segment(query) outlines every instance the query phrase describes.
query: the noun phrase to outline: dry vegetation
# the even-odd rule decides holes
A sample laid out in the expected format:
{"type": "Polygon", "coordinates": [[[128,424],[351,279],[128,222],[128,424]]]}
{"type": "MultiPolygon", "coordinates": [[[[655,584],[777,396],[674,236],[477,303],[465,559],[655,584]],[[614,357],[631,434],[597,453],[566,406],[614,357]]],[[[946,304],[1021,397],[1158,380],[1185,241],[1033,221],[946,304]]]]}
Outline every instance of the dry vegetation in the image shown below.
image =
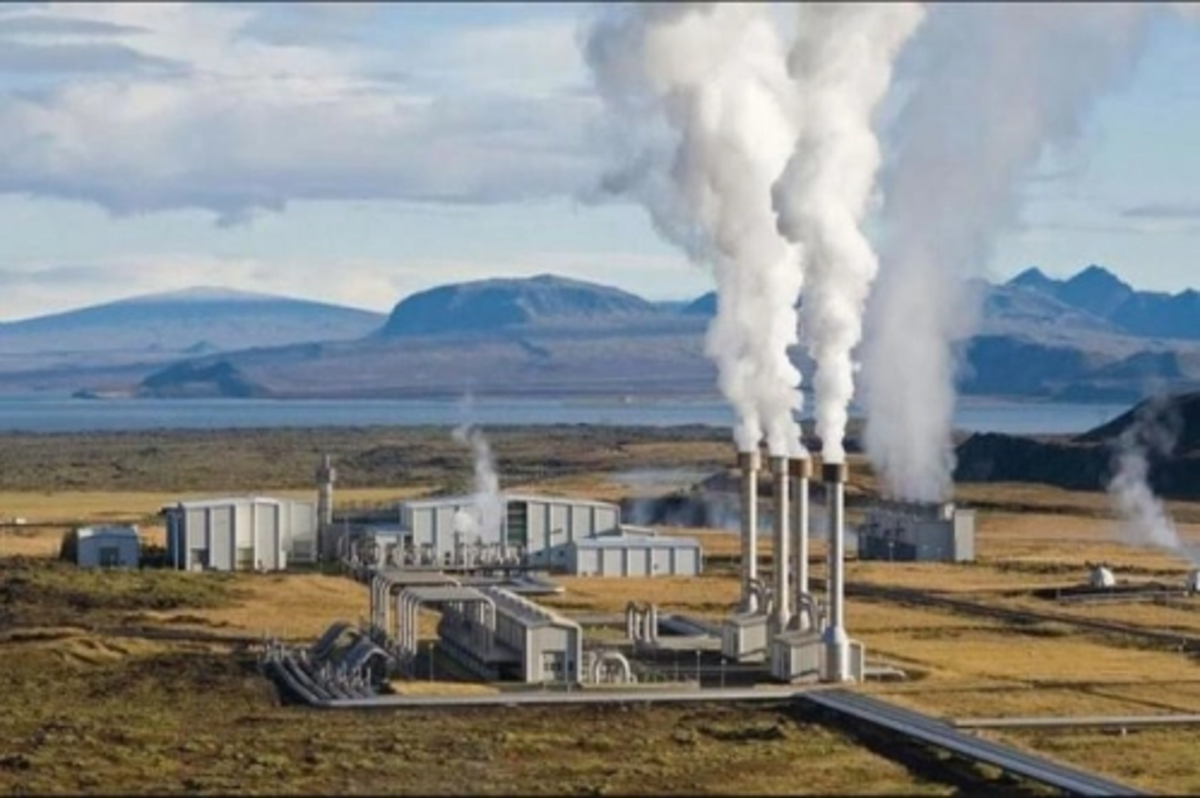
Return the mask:
{"type": "MultiPolygon", "coordinates": [[[[211,635],[168,641],[149,638],[113,627],[131,614],[171,626],[155,607],[170,606],[194,619],[174,631],[196,626],[195,618],[226,618],[229,625],[257,622],[257,611],[279,612],[280,601],[297,596],[296,615],[328,618],[343,592],[311,577],[289,575],[265,580],[239,575],[208,581],[181,579],[170,593],[154,574],[133,572],[89,576],[49,562],[3,561],[5,629],[0,645],[0,791],[19,793],[99,793],[254,792],[458,794],[608,792],[623,794],[793,792],[798,763],[805,763],[806,787],[819,792],[854,787],[874,792],[931,794],[947,791],[785,707],[607,708],[500,709],[356,714],[280,706],[271,684],[258,674],[249,651],[211,635]]],[[[446,685],[409,682],[402,691],[419,695],[446,685]]]]}
{"type": "MultiPolygon", "coordinates": [[[[446,712],[323,713],[281,706],[240,641],[271,634],[310,640],[335,619],[355,620],[366,613],[365,589],[346,579],[315,574],[227,575],[144,572],[95,574],[48,562],[69,522],[129,520],[151,541],[162,541],[152,515],[167,501],[226,491],[306,496],[318,453],[330,450],[339,461],[339,501],[379,501],[467,485],[471,460],[440,428],[419,430],[282,431],[267,433],[152,433],[82,436],[6,436],[6,458],[30,458],[30,469],[0,469],[0,517],[24,517],[29,525],[0,530],[0,790],[30,792],[301,791],[453,793],[472,792],[935,792],[948,790],[785,708],[479,710],[446,712]]],[[[847,611],[851,632],[866,644],[869,658],[905,668],[911,681],[864,686],[890,700],[948,718],[1021,715],[1200,712],[1200,664],[1160,646],[1086,633],[1062,624],[1018,625],[956,613],[854,598],[847,611]]],[[[977,563],[962,565],[851,563],[849,581],[957,594],[979,601],[1200,633],[1200,605],[1066,606],[1022,594],[1035,588],[1079,584],[1088,562],[1107,561],[1123,579],[1177,581],[1187,565],[1166,555],[1119,545],[1105,497],[1038,486],[964,486],[958,498],[981,507],[977,563]]],[[[507,429],[490,435],[508,486],[617,500],[629,489],[611,474],[637,468],[715,468],[730,461],[724,432],[692,428],[652,431],[551,428],[533,435],[507,429]]],[[[1200,793],[1200,769],[1191,762],[1200,731],[1138,731],[1119,738],[1093,731],[1009,732],[1002,738],[1153,790],[1200,793]]],[[[735,534],[671,528],[664,533],[698,535],[713,568],[703,578],[639,580],[562,578],[567,592],[546,602],[568,611],[621,612],[629,601],[656,601],[665,610],[719,620],[736,600],[737,586],[729,567],[739,548],[735,534]]],[[[870,473],[856,468],[851,497],[873,490],[870,473]]],[[[402,686],[409,694],[448,689],[444,683],[412,682],[402,686]]],[[[1172,506],[1181,519],[1200,523],[1200,504],[1172,506]]],[[[1185,535],[1200,540],[1200,527],[1184,525],[1185,535]]],[[[429,634],[435,618],[424,615],[421,628],[429,634]]],[[[765,563],[772,547],[761,539],[765,563]]]]}

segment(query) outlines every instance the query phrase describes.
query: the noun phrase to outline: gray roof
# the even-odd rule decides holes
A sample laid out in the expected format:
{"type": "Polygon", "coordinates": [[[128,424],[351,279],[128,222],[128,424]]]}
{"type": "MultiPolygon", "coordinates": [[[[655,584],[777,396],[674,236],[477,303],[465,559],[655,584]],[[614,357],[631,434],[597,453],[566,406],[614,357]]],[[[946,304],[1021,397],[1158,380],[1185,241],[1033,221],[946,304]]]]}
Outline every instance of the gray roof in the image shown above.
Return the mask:
{"type": "Polygon", "coordinates": [[[315,501],[304,499],[279,498],[248,494],[249,495],[186,500],[182,500],[174,504],[165,506],[164,510],[179,508],[186,510],[193,509],[204,509],[216,507],[239,506],[254,504],[270,504],[283,505],[288,504],[315,505],[315,501]]]}
{"type": "Polygon", "coordinates": [[[498,612],[507,616],[528,627],[551,626],[563,626],[578,628],[578,624],[553,610],[538,604],[503,588],[492,586],[478,588],[494,600],[498,612]]]}
{"type": "Polygon", "coordinates": [[[666,536],[611,535],[578,538],[567,545],[586,549],[629,548],[701,549],[700,542],[694,538],[666,536]]]}
{"type": "MultiPolygon", "coordinates": [[[[619,509],[616,504],[585,499],[566,497],[503,492],[499,497],[502,502],[517,501],[546,504],[562,504],[613,510],[619,509]]],[[[404,501],[400,505],[411,509],[475,506],[477,502],[476,495],[449,496],[433,497],[404,501]]]]}
{"type": "Polygon", "coordinates": [[[93,538],[100,537],[117,537],[138,540],[138,535],[136,527],[131,526],[109,525],[104,526],[93,526],[81,527],[76,530],[76,535],[77,539],[93,538]]]}

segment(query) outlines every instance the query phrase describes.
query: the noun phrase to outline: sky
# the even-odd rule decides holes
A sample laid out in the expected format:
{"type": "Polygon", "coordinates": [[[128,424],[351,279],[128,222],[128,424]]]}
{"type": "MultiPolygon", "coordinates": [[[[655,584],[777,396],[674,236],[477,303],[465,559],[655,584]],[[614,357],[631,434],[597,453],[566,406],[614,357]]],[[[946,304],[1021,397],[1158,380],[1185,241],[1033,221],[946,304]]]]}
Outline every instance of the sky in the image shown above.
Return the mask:
{"type": "MultiPolygon", "coordinates": [[[[658,238],[641,206],[596,194],[607,164],[596,121],[600,108],[578,48],[580,29],[593,9],[584,4],[255,3],[89,4],[0,4],[0,321],[14,320],[140,294],[203,285],[276,293],[386,311],[406,295],[451,281],[551,273],[615,285],[655,300],[692,298],[712,288],[711,274],[658,238]]],[[[1092,262],[1108,266],[1139,288],[1173,291],[1200,284],[1200,14],[1187,13],[1157,22],[1135,72],[1102,100],[1073,149],[1049,155],[1022,186],[1020,224],[999,237],[988,274],[1002,280],[1033,264],[1061,278],[1092,262]]]]}

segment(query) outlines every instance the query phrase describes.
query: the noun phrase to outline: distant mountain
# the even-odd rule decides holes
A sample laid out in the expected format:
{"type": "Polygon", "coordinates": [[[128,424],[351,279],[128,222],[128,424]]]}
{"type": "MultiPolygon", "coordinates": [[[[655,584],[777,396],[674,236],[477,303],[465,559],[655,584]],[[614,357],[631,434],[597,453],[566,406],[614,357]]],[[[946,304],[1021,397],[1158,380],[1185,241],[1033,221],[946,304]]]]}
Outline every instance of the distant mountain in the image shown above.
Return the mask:
{"type": "Polygon", "coordinates": [[[958,447],[955,479],[966,482],[1038,482],[1074,490],[1097,490],[1105,487],[1113,472],[1113,458],[1120,450],[1120,436],[1142,418],[1153,418],[1160,429],[1169,429],[1177,444],[1168,457],[1157,454],[1149,457],[1149,480],[1156,493],[1167,498],[1200,499],[1200,391],[1141,402],[1117,418],[1078,436],[1042,437],[1016,436],[991,433],[972,435],[958,447]]]}
{"type": "Polygon", "coordinates": [[[0,356],[18,356],[21,363],[40,359],[62,361],[102,352],[111,359],[161,361],[195,353],[326,340],[345,340],[362,337],[381,327],[385,317],[381,314],[329,304],[265,294],[201,287],[168,293],[148,295],[0,325],[0,356]]]}
{"type": "Polygon", "coordinates": [[[616,319],[636,317],[650,318],[664,315],[664,311],[646,300],[615,288],[549,275],[524,279],[496,279],[442,286],[410,296],[396,306],[381,332],[384,337],[415,336],[488,332],[544,324],[572,325],[611,322],[616,319]]]}
{"type": "MultiPolygon", "coordinates": [[[[154,395],[236,395],[240,392],[277,397],[388,397],[451,396],[469,392],[496,395],[717,395],[715,366],[704,354],[705,331],[717,305],[711,292],[677,310],[607,286],[544,275],[523,280],[491,280],[443,286],[406,297],[372,335],[322,336],[316,326],[292,327],[296,337],[284,345],[247,345],[232,351],[226,336],[238,316],[188,316],[199,307],[257,308],[267,300],[212,291],[115,303],[121,312],[141,321],[167,312],[189,332],[172,340],[178,348],[102,349],[121,336],[93,326],[96,351],[41,354],[39,369],[18,368],[23,355],[0,351],[0,390],[131,391],[154,395]],[[199,372],[172,371],[181,361],[199,372]]],[[[1160,323],[1171,316],[1162,308],[1182,307],[1180,319],[1198,298],[1194,291],[1170,297],[1135,291],[1098,266],[1066,280],[1055,280],[1033,268],[1002,285],[972,284],[982,302],[983,320],[975,336],[961,345],[960,388],[968,394],[1079,401],[1136,401],[1151,389],[1200,390],[1200,340],[1148,336],[1131,330],[1128,318],[1140,304],[1163,302],[1152,316],[1160,323]]],[[[791,353],[805,376],[814,368],[802,346],[791,353]]]]}
{"type": "Polygon", "coordinates": [[[687,315],[691,315],[705,317],[715,317],[717,312],[717,296],[716,292],[709,292],[694,300],[683,308],[682,313],[687,315]]]}
{"type": "Polygon", "coordinates": [[[1178,294],[1138,291],[1101,266],[1091,265],[1067,280],[1054,280],[1035,268],[1028,269],[1009,282],[1007,286],[1022,288],[1057,300],[1068,306],[1111,324],[1114,329],[1139,337],[1170,338],[1200,340],[1200,293],[1189,289],[1178,294]]]}
{"type": "Polygon", "coordinates": [[[139,387],[137,395],[159,398],[256,398],[269,396],[269,392],[226,361],[219,361],[210,365],[201,365],[190,362],[179,363],[146,378],[139,387]]]}

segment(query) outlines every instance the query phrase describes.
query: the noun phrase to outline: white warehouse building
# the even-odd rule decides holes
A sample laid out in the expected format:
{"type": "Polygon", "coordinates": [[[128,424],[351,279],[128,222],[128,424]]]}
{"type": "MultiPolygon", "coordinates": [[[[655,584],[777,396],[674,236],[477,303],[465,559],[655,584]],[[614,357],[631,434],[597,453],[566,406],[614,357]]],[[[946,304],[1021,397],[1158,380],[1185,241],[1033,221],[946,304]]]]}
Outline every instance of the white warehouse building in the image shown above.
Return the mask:
{"type": "Polygon", "coordinates": [[[283,570],[291,563],[311,563],[315,559],[318,521],[316,503],[311,501],[245,496],[180,502],[165,508],[167,561],[175,568],[185,570],[283,570]]]}
{"type": "Polygon", "coordinates": [[[565,546],[565,570],[575,575],[611,577],[696,576],[702,572],[703,555],[699,542],[692,538],[637,534],[618,534],[579,539],[565,546]]]}
{"type": "Polygon", "coordinates": [[[140,541],[136,527],[128,526],[97,526],[77,528],[72,534],[72,542],[74,549],[76,563],[81,567],[103,567],[137,568],[139,564],[140,556],[140,541]]]}
{"type": "Polygon", "coordinates": [[[491,518],[487,522],[475,496],[438,497],[401,503],[398,529],[387,533],[394,536],[394,564],[414,563],[447,567],[492,563],[519,562],[524,566],[584,575],[625,576],[690,576],[700,574],[704,562],[700,545],[695,539],[658,536],[651,530],[621,525],[619,506],[610,503],[569,498],[520,494],[499,494],[491,510],[491,518]]]}
{"type": "Polygon", "coordinates": [[[416,548],[429,547],[437,562],[450,563],[457,560],[462,547],[495,546],[523,554],[528,564],[550,566],[553,549],[586,537],[615,532],[619,529],[619,507],[609,503],[557,497],[502,494],[498,497],[495,524],[484,523],[475,496],[446,497],[403,502],[400,507],[400,527],[408,533],[407,544],[416,548]]]}

